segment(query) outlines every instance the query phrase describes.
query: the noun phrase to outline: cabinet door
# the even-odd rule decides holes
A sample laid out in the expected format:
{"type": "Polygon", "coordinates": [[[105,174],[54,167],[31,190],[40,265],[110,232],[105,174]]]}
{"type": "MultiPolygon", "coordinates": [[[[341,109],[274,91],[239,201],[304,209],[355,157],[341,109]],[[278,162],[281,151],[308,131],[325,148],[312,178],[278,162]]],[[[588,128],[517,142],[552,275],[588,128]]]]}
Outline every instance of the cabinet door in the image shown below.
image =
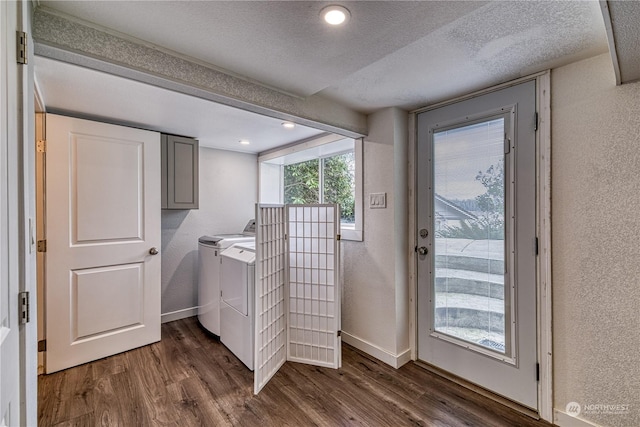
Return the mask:
{"type": "Polygon", "coordinates": [[[163,194],[162,207],[168,209],[197,209],[199,206],[199,189],[198,182],[199,178],[198,169],[198,152],[199,146],[197,140],[184,137],[162,134],[162,141],[163,165],[163,194]]]}

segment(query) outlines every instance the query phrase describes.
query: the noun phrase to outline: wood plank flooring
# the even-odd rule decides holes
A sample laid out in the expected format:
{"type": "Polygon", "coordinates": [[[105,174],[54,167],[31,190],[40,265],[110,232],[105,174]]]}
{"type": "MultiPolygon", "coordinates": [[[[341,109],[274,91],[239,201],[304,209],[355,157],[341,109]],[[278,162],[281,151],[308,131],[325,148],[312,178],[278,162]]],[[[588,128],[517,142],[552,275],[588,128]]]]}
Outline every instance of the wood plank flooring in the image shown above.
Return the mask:
{"type": "Polygon", "coordinates": [[[195,317],[163,324],[161,342],[39,378],[39,426],[346,426],[536,426],[549,426],[549,424],[533,420],[410,363],[396,370],[346,345],[343,349],[343,368],[336,370],[287,362],[258,396],[253,396],[253,374],[220,343],[210,338],[199,328],[195,317]]]}

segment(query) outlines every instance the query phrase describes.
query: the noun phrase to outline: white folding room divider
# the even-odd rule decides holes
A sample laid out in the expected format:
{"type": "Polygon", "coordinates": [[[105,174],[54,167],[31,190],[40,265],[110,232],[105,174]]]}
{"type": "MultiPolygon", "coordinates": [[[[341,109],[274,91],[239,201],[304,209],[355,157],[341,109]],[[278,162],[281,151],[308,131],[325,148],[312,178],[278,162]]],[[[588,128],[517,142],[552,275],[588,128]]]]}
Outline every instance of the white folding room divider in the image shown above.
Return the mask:
{"type": "Polygon", "coordinates": [[[255,350],[254,393],[258,393],[286,360],[335,368],[341,367],[339,251],[339,206],[332,204],[310,205],[256,205],[256,234],[255,350]]]}
{"type": "Polygon", "coordinates": [[[341,340],[338,334],[340,327],[340,311],[339,274],[339,243],[338,239],[339,227],[339,210],[337,205],[288,205],[289,294],[288,343],[288,360],[335,368],[341,367],[341,340]]]}
{"type": "Polygon", "coordinates": [[[285,243],[286,235],[286,218],[284,206],[264,205],[256,205],[256,264],[255,271],[256,275],[255,302],[255,324],[254,393],[258,393],[286,360],[286,247],[285,243]]]}

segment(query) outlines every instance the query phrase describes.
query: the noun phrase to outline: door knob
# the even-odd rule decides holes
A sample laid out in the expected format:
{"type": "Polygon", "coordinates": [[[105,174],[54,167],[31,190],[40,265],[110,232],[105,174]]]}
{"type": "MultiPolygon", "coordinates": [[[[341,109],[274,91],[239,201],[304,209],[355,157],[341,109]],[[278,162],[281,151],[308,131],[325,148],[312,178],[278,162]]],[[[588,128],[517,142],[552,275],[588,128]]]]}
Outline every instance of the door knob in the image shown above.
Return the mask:
{"type": "Polygon", "coordinates": [[[417,251],[420,256],[426,256],[428,254],[428,250],[427,247],[423,246],[422,246],[418,248],[417,247],[417,251]]]}
{"type": "Polygon", "coordinates": [[[156,247],[152,247],[149,251],[149,254],[152,255],[157,255],[159,252],[156,247]]]}

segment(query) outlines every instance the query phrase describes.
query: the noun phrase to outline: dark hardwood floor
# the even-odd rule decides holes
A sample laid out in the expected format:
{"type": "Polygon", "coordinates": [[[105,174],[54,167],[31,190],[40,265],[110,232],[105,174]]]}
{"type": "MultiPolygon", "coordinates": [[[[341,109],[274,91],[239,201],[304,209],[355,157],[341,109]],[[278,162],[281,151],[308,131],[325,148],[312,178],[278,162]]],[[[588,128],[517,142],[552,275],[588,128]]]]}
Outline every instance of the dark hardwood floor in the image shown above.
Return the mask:
{"type": "Polygon", "coordinates": [[[336,370],[287,362],[258,396],[253,396],[253,374],[221,344],[210,338],[200,329],[194,317],[162,325],[162,342],[39,378],[39,426],[343,426],[548,426],[472,392],[410,363],[396,370],[348,346],[343,346],[343,368],[336,370]]]}

